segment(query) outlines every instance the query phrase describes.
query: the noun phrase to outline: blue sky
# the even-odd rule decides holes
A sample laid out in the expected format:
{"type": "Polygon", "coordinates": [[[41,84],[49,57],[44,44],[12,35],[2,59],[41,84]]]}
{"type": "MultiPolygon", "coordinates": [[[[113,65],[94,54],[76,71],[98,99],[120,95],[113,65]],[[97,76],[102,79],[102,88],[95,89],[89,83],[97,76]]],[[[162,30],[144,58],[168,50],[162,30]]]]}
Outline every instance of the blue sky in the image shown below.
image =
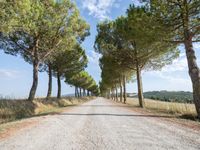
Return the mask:
{"type": "MultiPolygon", "coordinates": [[[[134,3],[138,5],[138,0],[75,0],[77,4],[81,14],[86,21],[90,24],[91,29],[90,31],[91,35],[86,39],[82,45],[86,51],[89,61],[88,65],[87,70],[94,78],[98,82],[100,78],[101,71],[98,65],[98,60],[100,55],[95,52],[93,47],[96,34],[96,26],[99,21],[103,21],[105,19],[114,19],[120,15],[124,15],[129,5],[134,3]]],[[[3,51],[0,51],[0,96],[6,97],[17,98],[22,98],[27,97],[31,86],[32,80],[32,66],[24,61],[22,58],[8,55],[4,54],[3,51]]],[[[143,72],[143,85],[144,91],[163,90],[188,91],[192,90],[190,79],[188,74],[187,63],[184,51],[184,47],[180,46],[181,53],[179,58],[173,61],[171,65],[165,67],[160,71],[153,71],[143,72]]],[[[47,73],[39,73],[39,85],[37,91],[37,96],[45,96],[47,91],[47,87],[48,79],[47,73]]],[[[62,94],[68,94],[74,92],[74,88],[69,86],[62,82],[62,94]]],[[[137,92],[137,87],[136,83],[129,83],[127,86],[128,92],[137,92]]],[[[197,54],[198,59],[200,55],[200,44],[195,44],[194,47],[197,54]]],[[[56,95],[57,89],[56,79],[53,79],[53,95],[56,95]]],[[[198,64],[200,65],[199,59],[198,64]]]]}

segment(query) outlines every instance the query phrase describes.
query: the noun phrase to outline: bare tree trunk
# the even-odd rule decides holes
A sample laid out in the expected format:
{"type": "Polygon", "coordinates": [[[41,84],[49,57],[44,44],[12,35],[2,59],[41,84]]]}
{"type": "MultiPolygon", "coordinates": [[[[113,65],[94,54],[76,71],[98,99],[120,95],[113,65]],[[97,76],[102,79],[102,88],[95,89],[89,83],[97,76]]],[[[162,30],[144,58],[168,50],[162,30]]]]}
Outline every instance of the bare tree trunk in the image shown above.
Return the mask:
{"type": "Polygon", "coordinates": [[[49,74],[48,72],[49,76],[48,88],[47,97],[45,98],[49,99],[51,97],[52,91],[52,71],[51,66],[52,65],[48,64],[48,68],[49,74]]]}
{"type": "Polygon", "coordinates": [[[80,97],[78,89],[78,87],[76,87],[77,98],[78,97],[80,97]]]}
{"type": "Polygon", "coordinates": [[[109,93],[109,100],[111,98],[112,100],[111,90],[110,88],[109,93]]]}
{"type": "Polygon", "coordinates": [[[81,88],[79,88],[80,92],[80,97],[82,97],[82,92],[81,88]]]}
{"type": "Polygon", "coordinates": [[[84,88],[83,91],[83,95],[86,96],[86,92],[84,88]]]}
{"type": "Polygon", "coordinates": [[[113,101],[113,92],[111,88],[111,98],[113,101]]]}
{"type": "Polygon", "coordinates": [[[108,91],[108,99],[110,99],[110,91],[108,91]]]}
{"type": "Polygon", "coordinates": [[[127,98],[126,89],[126,77],[127,76],[123,75],[123,91],[124,91],[123,95],[124,99],[124,103],[126,103],[127,98]]]}
{"type": "Polygon", "coordinates": [[[120,102],[122,102],[123,96],[123,92],[122,94],[123,90],[122,92],[122,86],[121,77],[120,79],[120,102]]]}
{"type": "Polygon", "coordinates": [[[58,70],[57,75],[57,82],[58,86],[57,97],[59,100],[61,97],[61,83],[60,74],[58,70]]]}
{"type": "Polygon", "coordinates": [[[38,63],[39,62],[35,61],[33,63],[33,80],[31,89],[29,95],[28,100],[32,101],[35,97],[36,91],[38,84],[38,63]]]}
{"type": "Polygon", "coordinates": [[[142,84],[141,71],[141,70],[138,64],[137,65],[137,78],[138,92],[138,96],[140,108],[141,106],[143,109],[144,105],[143,90],[142,84]]]}
{"type": "Polygon", "coordinates": [[[77,99],[77,90],[76,89],[77,87],[75,85],[75,95],[74,95],[77,99]]]}
{"type": "Polygon", "coordinates": [[[87,96],[91,96],[89,94],[89,90],[87,90],[87,96]]]}
{"type": "Polygon", "coordinates": [[[115,100],[115,96],[114,89],[112,89],[112,95],[114,102],[115,100]]]}
{"type": "Polygon", "coordinates": [[[184,43],[186,51],[187,61],[188,62],[189,74],[192,82],[193,92],[193,99],[198,116],[199,119],[200,117],[200,72],[199,68],[197,64],[195,52],[193,48],[192,40],[191,35],[191,34],[187,29],[185,32],[185,41],[184,43]]]}
{"type": "Polygon", "coordinates": [[[116,89],[116,101],[118,101],[118,92],[117,85],[115,89],[116,89]]]}
{"type": "Polygon", "coordinates": [[[39,66],[38,53],[37,49],[39,42],[39,40],[36,40],[35,43],[35,47],[33,49],[34,54],[33,61],[33,80],[31,90],[30,89],[28,100],[32,101],[33,100],[34,100],[38,84],[38,72],[39,66]]]}

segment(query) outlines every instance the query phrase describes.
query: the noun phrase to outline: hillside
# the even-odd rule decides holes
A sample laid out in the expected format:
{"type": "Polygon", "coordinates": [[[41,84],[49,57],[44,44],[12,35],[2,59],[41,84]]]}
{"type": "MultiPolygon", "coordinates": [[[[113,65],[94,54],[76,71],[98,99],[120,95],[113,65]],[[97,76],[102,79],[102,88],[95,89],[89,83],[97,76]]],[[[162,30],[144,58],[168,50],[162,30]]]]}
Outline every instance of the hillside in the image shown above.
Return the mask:
{"type": "Polygon", "coordinates": [[[146,92],[144,93],[144,97],[147,98],[155,100],[158,100],[172,102],[180,102],[189,103],[193,103],[192,92],[178,91],[149,91],[151,92],[146,92]]]}

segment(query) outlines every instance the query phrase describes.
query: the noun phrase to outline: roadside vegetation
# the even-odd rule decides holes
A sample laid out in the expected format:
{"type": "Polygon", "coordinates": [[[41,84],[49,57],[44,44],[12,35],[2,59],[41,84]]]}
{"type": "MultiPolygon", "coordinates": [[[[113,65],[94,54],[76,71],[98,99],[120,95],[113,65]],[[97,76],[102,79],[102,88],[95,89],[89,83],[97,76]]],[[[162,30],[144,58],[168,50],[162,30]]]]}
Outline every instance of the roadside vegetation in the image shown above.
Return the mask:
{"type": "Polygon", "coordinates": [[[126,14],[112,21],[107,20],[98,24],[97,29],[98,35],[96,36],[95,47],[96,51],[102,55],[100,62],[100,66],[102,70],[100,86],[101,94],[106,97],[114,99],[125,103],[127,102],[126,93],[126,83],[132,81],[136,81],[137,83],[139,106],[143,108],[148,106],[144,99],[142,79],[142,72],[152,70],[160,70],[163,66],[171,64],[173,60],[180,56],[179,46],[184,45],[188,65],[189,75],[191,79],[193,90],[193,101],[198,118],[200,118],[200,71],[197,62],[195,52],[193,45],[194,42],[200,42],[200,19],[199,21],[200,4],[200,0],[189,0],[191,1],[183,0],[175,1],[151,0],[144,0],[140,1],[142,5],[137,7],[132,5],[128,8],[126,14]],[[120,94],[118,96],[118,90],[120,90],[120,94]]]}
{"type": "MultiPolygon", "coordinates": [[[[148,111],[153,112],[151,113],[163,114],[172,116],[185,119],[198,120],[196,119],[197,113],[194,104],[186,103],[169,102],[159,101],[160,100],[145,99],[145,110],[148,111]]],[[[132,106],[139,107],[138,99],[136,98],[128,98],[126,103],[132,106]]]]}
{"type": "Polygon", "coordinates": [[[43,115],[47,115],[57,113],[59,113],[66,109],[66,107],[73,106],[87,101],[93,99],[93,97],[84,97],[80,98],[70,97],[64,97],[61,99],[53,98],[46,100],[45,98],[41,99],[34,99],[33,101],[21,100],[0,100],[0,124],[16,120],[24,118],[38,116],[43,115]]]}

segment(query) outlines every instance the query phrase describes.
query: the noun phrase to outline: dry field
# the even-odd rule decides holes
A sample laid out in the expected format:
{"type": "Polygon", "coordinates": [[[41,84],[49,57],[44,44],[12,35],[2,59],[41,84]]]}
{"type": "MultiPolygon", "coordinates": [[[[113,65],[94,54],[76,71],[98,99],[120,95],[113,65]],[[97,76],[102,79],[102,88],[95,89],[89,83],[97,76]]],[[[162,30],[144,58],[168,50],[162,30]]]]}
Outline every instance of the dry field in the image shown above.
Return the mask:
{"type": "MultiPolygon", "coordinates": [[[[145,107],[146,109],[155,111],[159,112],[172,114],[191,117],[195,117],[197,115],[196,112],[194,104],[183,103],[167,102],[153,100],[149,99],[145,99],[145,107]]],[[[127,103],[128,104],[136,106],[139,106],[139,103],[137,98],[128,98],[127,103]]]]}
{"type": "Polygon", "coordinates": [[[51,100],[41,99],[35,99],[33,102],[25,100],[0,100],[0,124],[10,121],[27,117],[35,116],[39,115],[43,115],[51,113],[56,113],[62,111],[61,107],[62,108],[69,106],[78,104],[86,101],[93,98],[89,97],[86,97],[79,99],[68,97],[69,98],[65,98],[58,100],[55,98],[49,99],[51,100]]]}

